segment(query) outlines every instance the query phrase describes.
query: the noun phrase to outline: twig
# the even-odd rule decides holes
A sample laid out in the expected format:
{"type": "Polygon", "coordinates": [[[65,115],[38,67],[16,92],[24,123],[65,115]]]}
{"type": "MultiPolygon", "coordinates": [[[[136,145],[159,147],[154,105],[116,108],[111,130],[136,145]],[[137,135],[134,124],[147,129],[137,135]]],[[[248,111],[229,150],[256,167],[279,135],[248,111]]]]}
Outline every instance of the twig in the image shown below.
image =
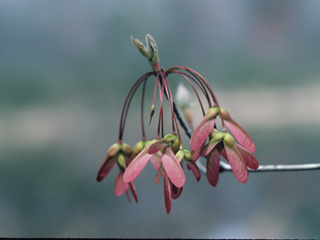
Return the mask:
{"type": "MultiPolygon", "coordinates": [[[[305,164],[283,165],[260,165],[258,169],[257,170],[247,169],[251,172],[270,172],[291,171],[299,171],[316,170],[320,170],[320,163],[316,163],[312,164],[305,164]]],[[[173,103],[174,112],[181,126],[185,131],[186,135],[191,139],[192,133],[193,132],[189,129],[179,113],[175,103],[176,102],[172,101],[173,103]]],[[[228,171],[232,171],[231,166],[228,164],[224,162],[220,161],[220,172],[228,171]]],[[[206,173],[206,167],[198,160],[196,163],[199,169],[204,173],[206,173]]]]}
{"type": "Polygon", "coordinates": [[[312,164],[303,164],[285,165],[261,165],[257,170],[253,170],[249,169],[249,171],[254,172],[263,172],[282,171],[298,171],[315,170],[319,170],[320,168],[320,163],[316,163],[312,164]]]}

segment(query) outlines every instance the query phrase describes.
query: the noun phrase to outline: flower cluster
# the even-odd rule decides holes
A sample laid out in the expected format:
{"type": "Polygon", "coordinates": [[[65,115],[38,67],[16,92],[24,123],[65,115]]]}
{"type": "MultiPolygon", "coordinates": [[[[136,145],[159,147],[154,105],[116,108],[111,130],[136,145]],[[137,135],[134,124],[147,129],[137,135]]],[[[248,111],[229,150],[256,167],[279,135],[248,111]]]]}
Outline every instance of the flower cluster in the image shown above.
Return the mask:
{"type": "MultiPolygon", "coordinates": [[[[245,183],[248,178],[248,168],[257,169],[259,165],[257,160],[252,153],[256,150],[254,143],[248,134],[233,120],[225,109],[221,108],[212,89],[206,80],[198,72],[183,66],[172,67],[166,70],[160,67],[157,44],[151,36],[147,35],[146,40],[147,44],[146,48],[139,40],[131,38],[132,42],[142,55],[147,58],[153,70],[144,74],[134,83],[127,96],[124,103],[120,121],[118,142],[110,147],[105,160],[98,172],[97,181],[102,181],[108,174],[116,163],[120,170],[115,182],[114,189],[115,194],[120,197],[125,191],[130,202],[128,188],[138,203],[137,194],[133,182],[138,176],[149,160],[157,171],[155,185],[159,182],[161,176],[163,180],[165,205],[168,215],[171,209],[171,199],[177,199],[181,194],[186,180],[183,168],[184,159],[188,169],[192,171],[199,182],[201,175],[196,162],[200,156],[207,157],[206,172],[208,181],[212,186],[216,186],[218,181],[220,168],[220,154],[228,161],[236,177],[240,182],[245,183]],[[197,98],[204,117],[193,133],[190,140],[191,152],[183,148],[175,112],[176,111],[171,89],[168,78],[172,74],[177,74],[191,86],[197,98]],[[132,150],[128,145],[122,142],[123,134],[126,120],[131,101],[140,85],[143,87],[141,105],[141,120],[142,140],[137,143],[132,150]],[[150,76],[155,76],[154,95],[151,107],[149,126],[155,111],[156,96],[158,92],[160,102],[158,125],[155,139],[150,141],[146,140],[145,133],[143,112],[146,83],[150,76]],[[169,101],[171,113],[171,132],[164,135],[164,117],[163,104],[165,97],[169,101]],[[198,90],[204,95],[209,109],[205,112],[198,90]],[[217,131],[216,120],[219,116],[221,120],[222,132],[217,131]]],[[[188,123],[191,124],[191,114],[184,104],[184,111],[187,111],[189,118],[188,123]]]]}

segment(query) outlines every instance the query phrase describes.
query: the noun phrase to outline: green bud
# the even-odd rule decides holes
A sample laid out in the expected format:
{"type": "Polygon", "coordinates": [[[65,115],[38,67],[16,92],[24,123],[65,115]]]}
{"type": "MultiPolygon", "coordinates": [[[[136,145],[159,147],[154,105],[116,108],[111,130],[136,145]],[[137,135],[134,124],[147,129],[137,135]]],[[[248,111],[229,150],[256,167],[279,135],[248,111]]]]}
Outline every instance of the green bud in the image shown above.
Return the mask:
{"type": "Polygon", "coordinates": [[[152,60],[148,59],[149,66],[150,65],[153,69],[153,64],[152,60]]]}
{"type": "Polygon", "coordinates": [[[159,72],[161,68],[160,67],[158,52],[158,49],[154,39],[148,34],[147,33],[146,39],[147,47],[145,47],[138,39],[134,39],[131,35],[131,39],[134,45],[142,55],[148,58],[148,62],[155,72],[159,72]]]}
{"type": "Polygon", "coordinates": [[[157,63],[158,65],[160,61],[159,58],[158,54],[155,54],[153,58],[152,59],[152,63],[154,67],[157,63]]]}
{"type": "Polygon", "coordinates": [[[131,39],[133,44],[138,50],[141,54],[149,59],[150,59],[150,55],[148,51],[145,47],[140,41],[141,40],[135,39],[131,36],[131,39]]]}
{"type": "Polygon", "coordinates": [[[153,104],[151,107],[150,117],[152,118],[154,114],[155,110],[155,106],[153,104]]]}
{"type": "Polygon", "coordinates": [[[146,49],[149,55],[149,58],[147,59],[152,60],[153,56],[154,56],[154,52],[152,46],[151,46],[149,41],[148,40],[148,34],[146,37],[147,48],[146,49]]]}
{"type": "Polygon", "coordinates": [[[156,55],[158,55],[158,50],[157,45],[155,41],[152,37],[151,35],[147,34],[146,37],[147,46],[149,47],[152,52],[153,53],[149,55],[151,56],[150,59],[154,57],[156,55]]]}

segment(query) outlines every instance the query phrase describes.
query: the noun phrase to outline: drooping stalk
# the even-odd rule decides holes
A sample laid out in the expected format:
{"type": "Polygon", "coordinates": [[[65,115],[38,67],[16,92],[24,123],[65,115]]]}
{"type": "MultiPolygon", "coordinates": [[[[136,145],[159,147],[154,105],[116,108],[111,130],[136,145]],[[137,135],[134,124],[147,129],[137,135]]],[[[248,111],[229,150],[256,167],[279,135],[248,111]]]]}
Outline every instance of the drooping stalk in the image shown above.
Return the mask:
{"type": "MultiPolygon", "coordinates": [[[[203,115],[203,116],[205,115],[205,111],[199,95],[195,88],[188,78],[183,72],[177,71],[171,71],[171,73],[176,73],[182,76],[189,84],[193,89],[199,102],[203,115]]],[[[204,89],[202,89],[198,82],[194,82],[199,86],[203,93],[204,93],[204,89]]],[[[205,95],[207,99],[209,105],[210,107],[210,100],[207,95],[205,95]]]]}
{"type": "Polygon", "coordinates": [[[171,133],[176,134],[175,129],[174,125],[175,126],[176,125],[177,132],[180,143],[181,143],[181,138],[178,125],[177,122],[174,111],[173,102],[171,87],[170,88],[169,82],[164,72],[163,73],[163,78],[164,78],[166,82],[168,87],[167,96],[169,96],[168,99],[170,104],[172,116],[172,120],[173,128],[172,126],[173,132],[171,133]]]}
{"type": "Polygon", "coordinates": [[[150,126],[152,118],[154,114],[155,110],[155,103],[156,97],[157,85],[159,81],[158,74],[155,81],[154,94],[153,103],[151,107],[150,118],[149,122],[149,126],[150,126]]]}
{"type": "Polygon", "coordinates": [[[168,80],[163,72],[161,72],[161,74],[163,81],[163,85],[165,86],[166,94],[168,98],[169,104],[171,109],[172,119],[172,133],[175,134],[176,134],[175,130],[174,119],[174,113],[172,103],[172,94],[170,86],[168,80]]]}
{"type": "MultiPolygon", "coordinates": [[[[160,138],[160,132],[161,118],[163,114],[163,101],[164,89],[164,85],[162,84],[160,84],[161,83],[161,79],[159,79],[159,84],[160,85],[162,85],[161,88],[161,92],[160,90],[160,86],[159,87],[160,103],[159,119],[158,124],[157,138],[160,138]]],[[[160,73],[158,73],[157,76],[157,78],[160,78],[160,73]]]]}
{"type": "Polygon", "coordinates": [[[128,93],[123,106],[121,115],[120,120],[119,129],[119,133],[118,142],[121,143],[122,141],[123,133],[125,125],[127,115],[128,111],[132,98],[140,84],[148,79],[148,77],[154,74],[152,71],[150,71],[140,77],[134,84],[129,91],[129,93],[128,93]]]}
{"type": "Polygon", "coordinates": [[[141,119],[142,135],[142,141],[145,141],[146,139],[145,133],[144,122],[144,116],[143,111],[144,113],[143,109],[144,111],[144,99],[146,82],[147,82],[145,79],[143,86],[142,92],[141,107],[141,119]]]}
{"type": "MultiPolygon", "coordinates": [[[[188,81],[189,85],[194,86],[191,83],[189,79],[190,79],[197,84],[197,85],[203,93],[207,100],[209,107],[212,107],[211,101],[210,100],[209,95],[203,83],[197,77],[197,76],[191,73],[192,76],[191,76],[185,72],[172,70],[168,71],[167,69],[166,74],[169,75],[171,73],[176,73],[180,75],[186,79],[188,81]]],[[[197,95],[197,92],[193,86],[194,91],[197,95]]],[[[199,100],[199,97],[198,98],[199,100]]]]}
{"type": "Polygon", "coordinates": [[[176,66],[168,69],[167,71],[169,71],[177,69],[182,69],[192,74],[194,74],[201,80],[208,90],[214,102],[215,106],[217,106],[219,110],[219,115],[221,119],[222,124],[223,132],[226,132],[226,130],[222,114],[221,115],[221,110],[217,99],[212,89],[206,79],[201,75],[197,72],[187,67],[181,66],[176,66]]]}

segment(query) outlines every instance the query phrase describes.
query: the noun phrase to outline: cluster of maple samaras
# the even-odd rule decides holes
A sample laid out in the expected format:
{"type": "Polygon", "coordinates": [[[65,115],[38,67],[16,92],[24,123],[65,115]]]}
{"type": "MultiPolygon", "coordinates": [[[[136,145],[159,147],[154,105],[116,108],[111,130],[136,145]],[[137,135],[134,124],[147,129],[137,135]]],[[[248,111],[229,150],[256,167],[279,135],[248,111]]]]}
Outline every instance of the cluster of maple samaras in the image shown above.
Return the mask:
{"type": "Polygon", "coordinates": [[[145,74],[137,80],[129,92],[125,101],[121,115],[118,142],[111,146],[103,163],[98,172],[97,181],[102,181],[111,170],[116,162],[120,170],[115,182],[114,189],[115,195],[120,196],[125,192],[130,202],[129,188],[136,202],[138,202],[137,194],[133,183],[149,160],[157,171],[155,185],[163,177],[165,205],[168,215],[171,208],[171,199],[179,198],[186,180],[183,168],[183,160],[185,160],[188,169],[192,171],[199,182],[201,174],[195,162],[201,157],[207,156],[206,173],[209,183],[213,186],[217,185],[220,167],[220,154],[228,161],[236,177],[240,182],[245,183],[248,178],[248,168],[257,169],[259,165],[257,160],[252,153],[256,150],[254,143],[248,134],[233,120],[225,109],[220,108],[212,89],[207,82],[200,74],[189,68],[180,66],[170,68],[166,70],[160,68],[156,45],[151,36],[147,34],[147,49],[138,40],[132,39],[134,44],[144,56],[146,56],[154,70],[145,74]],[[171,90],[167,76],[173,73],[182,76],[190,85],[198,98],[204,117],[194,131],[190,140],[191,151],[184,149],[180,138],[179,129],[174,111],[171,90]],[[122,142],[122,138],[126,119],[131,100],[137,89],[143,83],[143,88],[141,114],[142,132],[142,140],[137,143],[132,150],[129,145],[122,142]],[[145,135],[143,117],[143,106],[145,83],[152,74],[156,77],[153,102],[150,115],[150,122],[155,110],[156,93],[159,89],[160,105],[158,127],[156,139],[147,142],[145,135]],[[168,100],[171,108],[172,130],[170,134],[164,135],[163,120],[163,100],[165,95],[168,100]],[[192,82],[196,84],[207,99],[209,109],[205,112],[198,93],[192,82]],[[216,127],[216,117],[220,117],[222,125],[222,132],[218,131],[216,127]],[[225,126],[230,130],[231,134],[226,131],[225,126]],[[235,143],[234,137],[239,142],[235,143]],[[210,97],[213,99],[212,105],[210,97]]]}

